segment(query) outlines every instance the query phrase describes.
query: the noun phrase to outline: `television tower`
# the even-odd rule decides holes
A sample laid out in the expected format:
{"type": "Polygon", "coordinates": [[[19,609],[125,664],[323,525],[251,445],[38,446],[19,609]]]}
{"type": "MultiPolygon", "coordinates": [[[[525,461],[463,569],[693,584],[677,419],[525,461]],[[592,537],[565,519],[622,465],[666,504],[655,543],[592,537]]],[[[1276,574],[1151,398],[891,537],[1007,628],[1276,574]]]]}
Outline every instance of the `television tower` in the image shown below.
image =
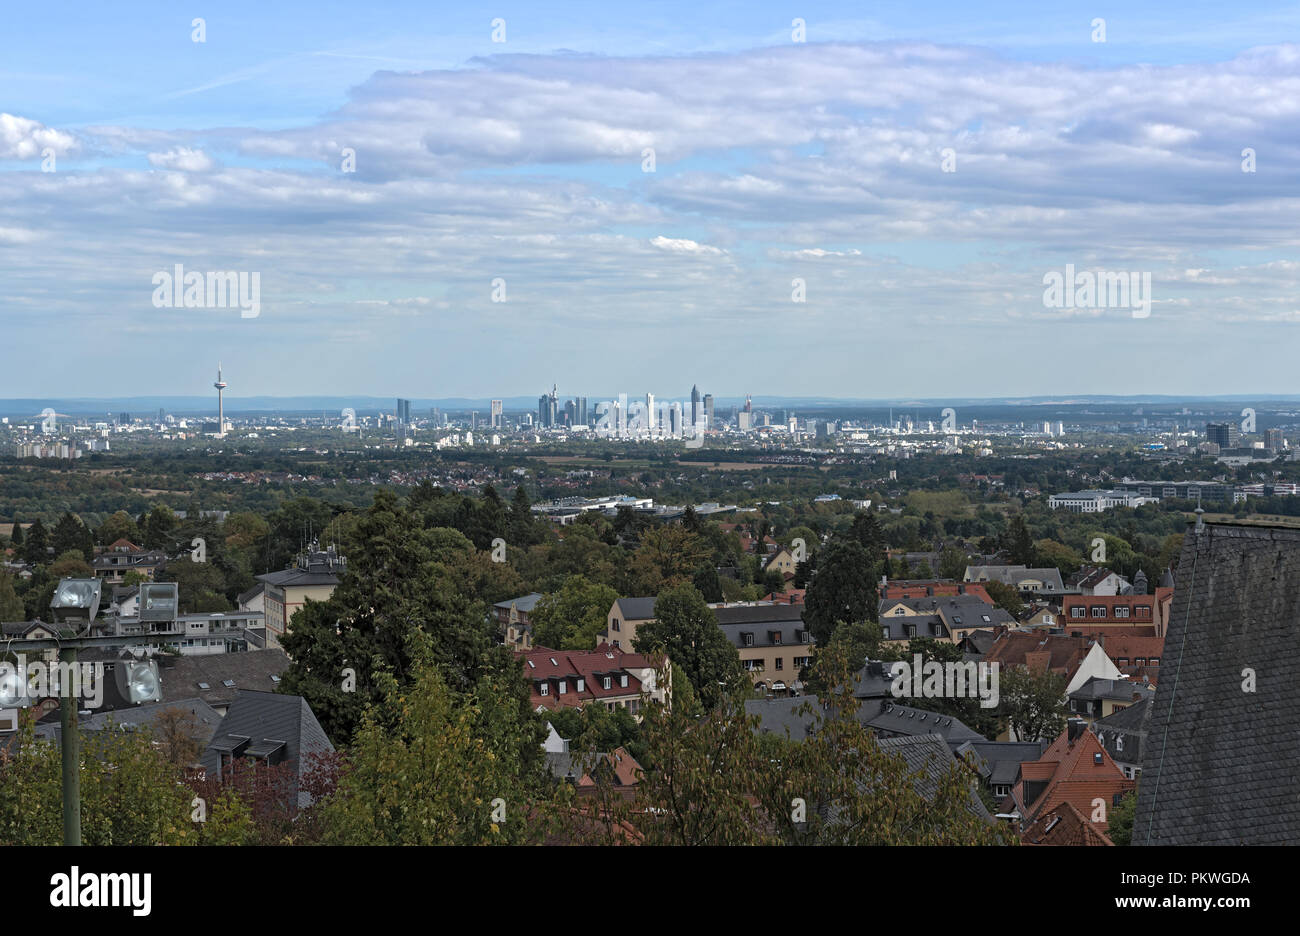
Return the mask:
{"type": "Polygon", "coordinates": [[[223,392],[228,385],[222,378],[222,373],[221,364],[219,361],[218,376],[213,385],[218,391],[218,398],[219,416],[217,437],[223,439],[225,436],[224,413],[223,392]]]}

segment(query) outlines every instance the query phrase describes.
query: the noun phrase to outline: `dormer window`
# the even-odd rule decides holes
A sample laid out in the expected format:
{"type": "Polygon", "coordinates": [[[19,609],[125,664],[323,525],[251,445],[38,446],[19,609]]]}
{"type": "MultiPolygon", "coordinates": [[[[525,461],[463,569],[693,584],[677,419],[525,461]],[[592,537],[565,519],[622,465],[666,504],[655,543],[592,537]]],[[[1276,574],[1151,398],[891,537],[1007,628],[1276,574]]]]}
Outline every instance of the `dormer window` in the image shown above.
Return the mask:
{"type": "Polygon", "coordinates": [[[782,642],[782,631],[769,631],[769,640],[774,645],[780,645],[782,642]]]}
{"type": "Polygon", "coordinates": [[[625,673],[620,674],[620,687],[626,688],[628,686],[628,682],[629,676],[625,673]]]}
{"type": "Polygon", "coordinates": [[[746,632],[742,632],[741,635],[742,646],[751,647],[754,645],[753,634],[746,632]]]}
{"type": "Polygon", "coordinates": [[[602,676],[602,684],[603,688],[607,690],[612,688],[612,680],[610,676],[602,676]]]}
{"type": "Polygon", "coordinates": [[[576,681],[576,691],[580,693],[585,691],[585,679],[580,677],[576,681]]]}
{"type": "Polygon", "coordinates": [[[538,684],[538,690],[540,695],[545,696],[549,694],[549,683],[543,681],[538,684]]]}
{"type": "Polygon", "coordinates": [[[1100,752],[1094,752],[1094,765],[1103,765],[1103,754],[1100,752]]]}
{"type": "Polygon", "coordinates": [[[562,695],[567,694],[567,681],[561,678],[558,682],[558,694],[562,695]]]}

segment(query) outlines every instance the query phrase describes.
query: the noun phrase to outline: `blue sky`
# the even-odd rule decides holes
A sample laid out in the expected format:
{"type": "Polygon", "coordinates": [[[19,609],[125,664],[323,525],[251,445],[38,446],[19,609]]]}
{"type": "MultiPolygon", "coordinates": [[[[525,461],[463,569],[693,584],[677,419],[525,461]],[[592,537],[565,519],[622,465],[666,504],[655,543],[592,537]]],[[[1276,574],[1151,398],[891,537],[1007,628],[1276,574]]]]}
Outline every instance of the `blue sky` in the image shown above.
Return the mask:
{"type": "Polygon", "coordinates": [[[0,397],[203,392],[220,357],[233,395],[347,393],[425,397],[563,393],[684,395],[693,382],[714,393],[870,397],[1076,393],[1294,393],[1300,200],[1300,9],[1282,4],[1035,4],[503,3],[471,5],[256,2],[182,11],[170,3],[55,3],[8,12],[0,43],[0,397]],[[255,319],[228,308],[155,309],[152,276],[181,262],[187,270],[259,272],[262,310],[255,319]],[[1042,276],[1070,264],[1081,270],[1150,272],[1154,302],[1146,319],[1123,308],[1046,309],[1042,276]],[[205,42],[192,42],[193,17],[204,17],[205,42]],[[342,172],[344,148],[355,151],[356,172],[342,172]],[[1244,149],[1255,151],[1255,172],[1242,172],[1244,149]],[[505,281],[506,302],[491,301],[496,279],[505,281]],[[493,42],[493,19],[504,19],[504,42],[493,42]]]}

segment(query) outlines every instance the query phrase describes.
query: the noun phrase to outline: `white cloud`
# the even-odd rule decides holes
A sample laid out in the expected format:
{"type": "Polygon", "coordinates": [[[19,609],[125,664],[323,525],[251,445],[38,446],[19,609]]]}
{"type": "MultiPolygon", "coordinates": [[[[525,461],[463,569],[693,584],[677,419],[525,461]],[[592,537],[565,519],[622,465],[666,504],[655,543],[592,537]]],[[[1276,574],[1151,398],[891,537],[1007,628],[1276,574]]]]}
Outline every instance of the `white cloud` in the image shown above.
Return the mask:
{"type": "Polygon", "coordinates": [[[190,172],[201,172],[213,169],[216,165],[215,161],[200,149],[185,147],[176,147],[165,152],[150,152],[147,157],[150,164],[156,168],[190,172]]]}
{"type": "Polygon", "coordinates": [[[57,157],[78,151],[80,144],[75,136],[50,128],[34,120],[0,112],[0,159],[39,159],[45,149],[52,149],[57,157]]]}

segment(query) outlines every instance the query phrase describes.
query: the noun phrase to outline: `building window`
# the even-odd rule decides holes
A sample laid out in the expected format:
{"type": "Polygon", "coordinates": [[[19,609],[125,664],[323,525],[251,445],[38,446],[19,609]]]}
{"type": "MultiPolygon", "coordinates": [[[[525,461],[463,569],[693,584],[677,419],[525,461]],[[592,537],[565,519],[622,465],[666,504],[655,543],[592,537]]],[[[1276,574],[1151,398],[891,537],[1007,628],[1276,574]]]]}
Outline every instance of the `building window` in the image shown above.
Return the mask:
{"type": "Polygon", "coordinates": [[[752,633],[742,632],[741,635],[742,641],[742,645],[748,647],[752,647],[754,643],[752,633]]]}
{"type": "Polygon", "coordinates": [[[905,626],[907,637],[916,637],[916,625],[912,624],[909,624],[905,626]]]}
{"type": "Polygon", "coordinates": [[[1117,606],[1114,610],[1114,616],[1117,618],[1123,618],[1125,619],[1129,617],[1129,607],[1117,606]]]}
{"type": "Polygon", "coordinates": [[[620,687],[625,688],[628,686],[628,682],[629,676],[625,673],[620,674],[620,687]]]}
{"type": "Polygon", "coordinates": [[[612,684],[611,677],[607,676],[602,677],[602,682],[603,688],[607,690],[611,688],[612,684]]]}
{"type": "Polygon", "coordinates": [[[1091,617],[1095,619],[1102,619],[1107,617],[1107,610],[1105,606],[1091,606],[1090,610],[1091,612],[1091,617]]]}
{"type": "Polygon", "coordinates": [[[1071,618],[1084,618],[1086,615],[1086,609],[1081,606],[1075,606],[1070,609],[1071,618]]]}
{"type": "Polygon", "coordinates": [[[567,682],[562,679],[558,681],[558,694],[562,695],[567,693],[567,682]]]}
{"type": "Polygon", "coordinates": [[[545,696],[549,694],[549,685],[544,682],[539,684],[539,695],[545,696]]]}
{"type": "Polygon", "coordinates": [[[618,619],[614,619],[613,624],[613,629],[616,633],[620,631],[620,623],[618,619]]]}
{"type": "Polygon", "coordinates": [[[1135,615],[1138,617],[1149,617],[1151,612],[1150,606],[1138,605],[1135,609],[1135,615]]]}
{"type": "Polygon", "coordinates": [[[582,678],[578,678],[577,683],[576,690],[580,693],[585,690],[585,680],[582,678]]]}
{"type": "Polygon", "coordinates": [[[783,658],[777,657],[779,658],[775,658],[775,670],[779,671],[783,670],[783,658]]]}

